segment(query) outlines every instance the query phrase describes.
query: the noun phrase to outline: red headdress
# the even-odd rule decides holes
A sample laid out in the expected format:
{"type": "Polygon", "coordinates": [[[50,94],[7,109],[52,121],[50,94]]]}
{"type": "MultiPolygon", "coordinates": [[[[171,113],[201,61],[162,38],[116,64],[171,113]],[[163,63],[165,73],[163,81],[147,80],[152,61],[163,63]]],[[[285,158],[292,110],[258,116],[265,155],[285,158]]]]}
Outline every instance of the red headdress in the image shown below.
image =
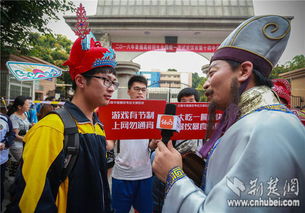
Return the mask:
{"type": "Polygon", "coordinates": [[[290,108],[290,102],[291,92],[291,88],[289,82],[285,79],[273,79],[272,81],[274,85],[272,89],[275,93],[276,92],[279,97],[287,101],[287,107],[290,108]]]}
{"type": "Polygon", "coordinates": [[[69,59],[62,65],[69,65],[69,72],[73,81],[76,75],[86,72],[94,68],[99,67],[107,66],[115,68],[117,63],[115,60],[115,54],[114,50],[110,48],[108,49],[102,47],[100,42],[96,40],[94,36],[88,27],[88,25],[85,8],[81,4],[77,10],[77,21],[74,32],[79,37],[74,43],[71,50],[69,59]]]}

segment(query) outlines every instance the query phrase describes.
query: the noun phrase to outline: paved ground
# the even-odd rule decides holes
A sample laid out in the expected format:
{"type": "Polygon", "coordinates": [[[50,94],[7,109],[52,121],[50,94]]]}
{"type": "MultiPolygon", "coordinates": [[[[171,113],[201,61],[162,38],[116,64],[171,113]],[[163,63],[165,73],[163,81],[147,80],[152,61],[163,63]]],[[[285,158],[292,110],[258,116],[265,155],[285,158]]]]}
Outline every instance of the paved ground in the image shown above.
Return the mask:
{"type": "Polygon", "coordinates": [[[5,208],[6,206],[9,202],[9,194],[8,190],[10,185],[14,183],[14,177],[10,177],[8,174],[8,171],[6,171],[4,185],[4,190],[5,194],[4,195],[4,199],[2,204],[2,208],[3,208],[1,212],[4,212],[6,208],[5,208]]]}

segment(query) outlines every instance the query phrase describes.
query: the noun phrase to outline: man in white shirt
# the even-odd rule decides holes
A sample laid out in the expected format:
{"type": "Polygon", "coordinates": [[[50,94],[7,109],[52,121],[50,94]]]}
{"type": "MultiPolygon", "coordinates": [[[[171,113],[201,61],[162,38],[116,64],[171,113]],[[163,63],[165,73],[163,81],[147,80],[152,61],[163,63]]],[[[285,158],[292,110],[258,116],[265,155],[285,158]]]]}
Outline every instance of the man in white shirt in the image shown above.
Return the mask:
{"type": "MultiPolygon", "coordinates": [[[[147,139],[137,139],[135,140],[121,140],[116,143],[118,155],[116,155],[115,164],[113,168],[112,181],[112,195],[113,207],[117,213],[128,213],[132,207],[141,213],[152,213],[152,169],[150,159],[150,149],[156,149],[156,141],[147,139]]],[[[138,75],[136,75],[131,77],[128,83],[128,94],[132,100],[145,100],[147,92],[147,81],[145,77],[138,75]]]]}

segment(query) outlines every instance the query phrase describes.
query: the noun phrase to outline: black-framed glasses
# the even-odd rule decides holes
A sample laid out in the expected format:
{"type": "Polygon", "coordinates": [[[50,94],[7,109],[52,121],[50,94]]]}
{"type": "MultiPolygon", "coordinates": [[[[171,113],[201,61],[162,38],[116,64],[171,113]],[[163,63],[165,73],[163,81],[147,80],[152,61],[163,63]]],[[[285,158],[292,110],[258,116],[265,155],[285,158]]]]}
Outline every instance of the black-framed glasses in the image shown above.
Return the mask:
{"type": "Polygon", "coordinates": [[[107,78],[101,76],[87,75],[83,75],[86,77],[91,77],[99,79],[102,79],[103,81],[103,85],[108,88],[112,86],[113,84],[114,89],[117,90],[119,86],[119,83],[115,81],[112,81],[107,78]]]}
{"type": "Polygon", "coordinates": [[[142,87],[133,87],[134,90],[138,92],[142,91],[143,93],[147,91],[147,88],[146,87],[140,88],[142,87]]]}

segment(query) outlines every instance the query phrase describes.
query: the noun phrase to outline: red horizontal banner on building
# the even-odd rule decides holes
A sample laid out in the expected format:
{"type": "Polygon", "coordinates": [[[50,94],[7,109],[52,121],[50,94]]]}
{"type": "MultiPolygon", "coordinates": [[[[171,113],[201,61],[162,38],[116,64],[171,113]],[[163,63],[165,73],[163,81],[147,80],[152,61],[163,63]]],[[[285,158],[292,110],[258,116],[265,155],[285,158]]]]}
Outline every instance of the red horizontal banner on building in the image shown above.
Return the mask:
{"type": "Polygon", "coordinates": [[[134,52],[141,52],[152,51],[156,50],[172,52],[181,51],[204,52],[209,52],[211,53],[216,51],[216,50],[219,46],[219,44],[175,44],[155,43],[112,43],[112,47],[115,51],[134,52]]]}
{"type": "MultiPolygon", "coordinates": [[[[166,103],[166,101],[158,100],[111,100],[107,106],[101,107],[98,110],[99,117],[103,124],[106,134],[106,138],[110,140],[125,139],[157,139],[161,138],[161,131],[156,128],[158,114],[164,114],[166,103]]],[[[181,131],[178,133],[174,133],[173,140],[188,139],[200,139],[204,138],[206,132],[207,122],[208,103],[173,103],[177,105],[176,113],[181,119],[181,131]]],[[[221,114],[217,114],[217,118],[220,118],[221,114]]]]}

